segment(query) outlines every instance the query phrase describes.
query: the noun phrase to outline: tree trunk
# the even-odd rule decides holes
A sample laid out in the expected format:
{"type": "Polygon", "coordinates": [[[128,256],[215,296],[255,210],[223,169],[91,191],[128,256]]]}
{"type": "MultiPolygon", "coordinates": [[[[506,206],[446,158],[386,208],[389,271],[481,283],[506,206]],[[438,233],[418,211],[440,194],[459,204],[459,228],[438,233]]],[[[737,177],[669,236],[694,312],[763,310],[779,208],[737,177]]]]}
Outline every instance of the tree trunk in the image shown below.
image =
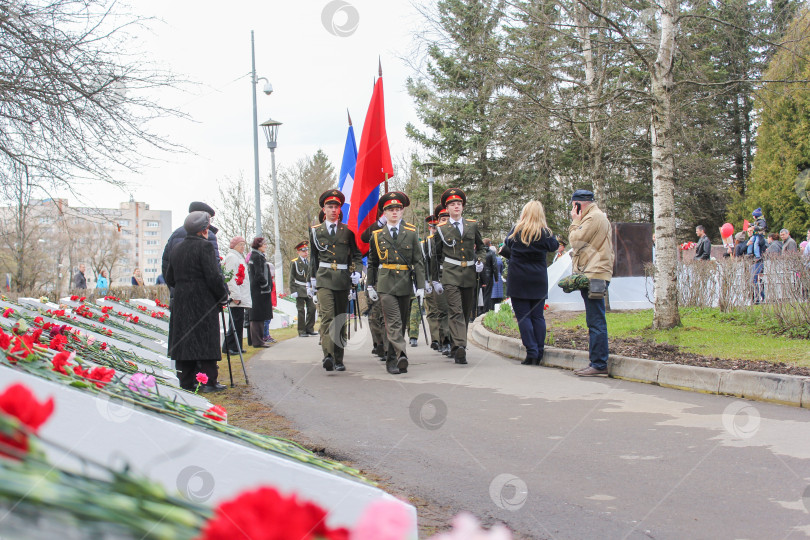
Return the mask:
{"type": "Polygon", "coordinates": [[[582,44],[582,53],[584,62],[585,84],[587,91],[587,98],[589,129],[589,154],[590,174],[595,200],[602,210],[606,210],[604,178],[604,167],[602,158],[603,146],[602,128],[599,122],[602,84],[601,76],[597,77],[597,68],[595,61],[594,46],[590,36],[590,23],[587,9],[581,3],[577,11],[578,18],[577,22],[578,30],[582,44]]]}
{"type": "Polygon", "coordinates": [[[675,216],[674,179],[675,168],[671,125],[672,121],[671,96],[674,84],[673,65],[675,42],[675,19],[677,7],[677,0],[665,0],[661,9],[661,36],[656,60],[651,71],[651,85],[653,104],[651,128],[653,188],[653,200],[656,240],[655,296],[653,329],[668,329],[680,325],[677,288],[677,252],[675,216]]]}

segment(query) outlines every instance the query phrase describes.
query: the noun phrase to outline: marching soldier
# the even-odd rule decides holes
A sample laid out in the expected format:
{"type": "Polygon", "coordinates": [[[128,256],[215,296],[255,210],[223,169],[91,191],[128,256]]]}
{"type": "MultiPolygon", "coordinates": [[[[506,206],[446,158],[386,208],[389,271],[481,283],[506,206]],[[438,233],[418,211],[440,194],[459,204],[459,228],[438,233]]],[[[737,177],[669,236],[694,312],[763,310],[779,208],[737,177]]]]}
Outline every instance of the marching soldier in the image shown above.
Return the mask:
{"type": "Polygon", "coordinates": [[[362,258],[353,232],[339,220],[340,211],[346,197],[338,189],[329,189],[320,196],[319,203],[323,210],[325,219],[321,224],[311,228],[312,256],[308,274],[312,290],[315,290],[321,318],[321,344],[324,356],[322,363],[326,371],[346,371],[343,361],[348,317],[349,290],[361,279],[362,258]]]}
{"type": "Polygon", "coordinates": [[[414,225],[402,221],[403,209],[409,205],[409,198],[403,192],[388,192],[380,198],[378,206],[384,213],[386,220],[384,227],[373,232],[368,257],[368,290],[370,298],[375,302],[379,297],[385,320],[385,327],[388,344],[386,362],[387,371],[392,374],[407,373],[408,362],[406,350],[404,322],[408,319],[410,300],[416,287],[416,297],[420,299],[424,298],[425,286],[430,284],[424,282],[425,270],[417,232],[414,225]]]}
{"type": "Polygon", "coordinates": [[[438,321],[439,329],[439,345],[437,351],[446,356],[450,356],[452,348],[450,341],[450,337],[447,302],[447,296],[443,294],[443,288],[439,280],[440,271],[442,267],[439,263],[436,244],[441,241],[437,233],[438,227],[446,223],[449,218],[449,214],[445,208],[439,203],[435,208],[434,213],[437,218],[436,228],[433,232],[432,238],[429,238],[430,244],[430,271],[433,287],[433,296],[436,301],[437,310],[436,317],[438,321]]]}
{"type": "Polygon", "coordinates": [[[451,352],[456,364],[466,364],[467,329],[473,310],[476,310],[477,276],[483,269],[483,263],[486,253],[481,234],[476,221],[462,217],[466,196],[464,192],[457,188],[451,188],[442,193],[441,202],[448,212],[450,217],[447,222],[437,227],[437,234],[440,241],[436,242],[440,281],[444,289],[447,300],[450,337],[452,345],[451,352]]]}
{"type": "MultiPolygon", "coordinates": [[[[386,353],[388,346],[385,334],[385,327],[382,309],[379,299],[375,301],[368,297],[371,304],[368,317],[370,331],[372,335],[373,345],[372,354],[377,356],[384,361],[386,357],[386,353]]],[[[361,234],[361,240],[367,244],[370,244],[373,232],[384,227],[386,223],[386,218],[378,207],[378,219],[373,223],[361,234]]]]}
{"type": "Polygon", "coordinates": [[[309,270],[309,249],[307,241],[302,241],[295,248],[299,256],[290,262],[290,277],[289,286],[291,293],[291,297],[296,299],[296,303],[298,314],[298,332],[300,337],[307,337],[317,335],[314,330],[315,318],[315,306],[312,299],[313,293],[308,280],[309,270]]]}
{"type": "Polygon", "coordinates": [[[439,293],[436,289],[436,285],[442,286],[436,281],[438,278],[437,274],[433,269],[433,263],[435,262],[434,245],[434,235],[438,221],[435,215],[430,215],[425,218],[429,228],[428,235],[422,242],[423,252],[425,259],[426,272],[428,281],[434,282],[432,292],[426,294],[425,301],[426,311],[426,315],[431,337],[431,348],[438,351],[440,342],[441,344],[439,321],[439,314],[437,300],[439,293]]]}

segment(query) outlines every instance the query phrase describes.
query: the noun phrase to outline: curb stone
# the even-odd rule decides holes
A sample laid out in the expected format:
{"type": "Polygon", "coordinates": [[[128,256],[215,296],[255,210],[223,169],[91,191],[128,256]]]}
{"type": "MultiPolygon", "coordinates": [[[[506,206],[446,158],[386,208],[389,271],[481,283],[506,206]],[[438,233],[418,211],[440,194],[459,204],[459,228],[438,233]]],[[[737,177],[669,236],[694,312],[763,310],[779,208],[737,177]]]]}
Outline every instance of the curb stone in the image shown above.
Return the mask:
{"type": "MultiPolygon", "coordinates": [[[[713,394],[735,396],[758,401],[764,401],[810,409],[810,378],[799,376],[739,370],[727,370],[687,365],[614,355],[610,355],[608,367],[610,377],[662,386],[676,389],[713,394]]],[[[522,360],[526,354],[525,348],[519,339],[496,334],[485,328],[480,317],[473,322],[470,332],[471,340],[481,347],[507,357],[522,360]]],[[[569,349],[545,347],[542,365],[570,370],[588,367],[588,352],[569,349]]]]}

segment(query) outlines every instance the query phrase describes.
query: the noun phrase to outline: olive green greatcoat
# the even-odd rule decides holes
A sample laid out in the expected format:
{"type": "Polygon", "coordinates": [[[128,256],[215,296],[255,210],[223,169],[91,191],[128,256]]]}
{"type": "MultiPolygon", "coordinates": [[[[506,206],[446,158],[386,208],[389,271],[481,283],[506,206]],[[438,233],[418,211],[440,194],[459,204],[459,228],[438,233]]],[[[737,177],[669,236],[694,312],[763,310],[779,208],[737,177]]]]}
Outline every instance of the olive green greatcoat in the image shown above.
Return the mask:
{"type": "Polygon", "coordinates": [[[416,279],[416,286],[420,289],[424,287],[425,269],[419,238],[415,227],[411,223],[400,222],[398,235],[396,241],[392,238],[389,227],[384,227],[373,232],[371,239],[368,257],[368,282],[378,293],[410,297],[413,292],[413,275],[416,279]],[[403,265],[408,266],[410,270],[381,268],[382,264],[403,265]]]}
{"type": "Polygon", "coordinates": [[[311,263],[309,267],[309,279],[316,278],[316,287],[334,290],[348,290],[352,287],[350,275],[352,271],[362,272],[362,256],[356,244],[355,234],[344,223],[338,223],[335,236],[331,236],[327,228],[328,222],[324,221],[321,225],[311,227],[311,263]],[[349,265],[347,269],[339,269],[332,267],[321,267],[320,263],[349,265]]]}

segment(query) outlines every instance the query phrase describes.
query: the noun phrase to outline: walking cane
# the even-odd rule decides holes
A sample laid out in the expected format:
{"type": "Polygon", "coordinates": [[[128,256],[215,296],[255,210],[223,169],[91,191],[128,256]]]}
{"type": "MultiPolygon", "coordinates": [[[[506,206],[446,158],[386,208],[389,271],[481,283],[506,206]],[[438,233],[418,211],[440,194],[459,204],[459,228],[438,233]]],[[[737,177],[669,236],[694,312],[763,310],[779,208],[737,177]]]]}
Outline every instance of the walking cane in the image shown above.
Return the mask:
{"type": "MultiPolygon", "coordinates": [[[[351,297],[351,293],[350,292],[349,303],[349,310],[348,317],[351,318],[354,310],[353,307],[353,301],[351,297]]],[[[347,321],[346,323],[347,333],[347,341],[351,339],[351,321],[347,321]]]]}
{"type": "MultiPolygon", "coordinates": [[[[246,370],[242,353],[242,344],[237,342],[238,348],[237,347],[238,352],[242,369],[246,384],[249,385],[249,379],[246,370]]],[[[229,309],[229,315],[230,329],[234,336],[234,342],[236,339],[236,335],[235,324],[234,326],[232,315],[229,309]]],[[[230,357],[229,350],[226,346],[226,354],[228,358],[229,372],[231,372],[230,357]]],[[[231,376],[231,387],[234,386],[233,382],[232,373],[231,376]]],[[[222,314],[224,325],[224,311],[222,314]]]]}
{"type": "Polygon", "coordinates": [[[422,300],[417,297],[418,304],[418,308],[420,311],[420,315],[421,323],[424,335],[427,344],[430,348],[430,342],[428,338],[427,330],[423,312],[422,307],[422,300]]]}
{"type": "MultiPolygon", "coordinates": [[[[234,384],[231,365],[230,348],[228,342],[228,327],[225,322],[225,315],[224,310],[220,310],[222,320],[223,328],[226,328],[225,335],[225,344],[224,348],[226,352],[230,381],[230,385],[233,389],[234,384]]],[[[236,340],[236,336],[234,333],[234,341],[236,340]]],[[[241,344],[239,347],[241,352],[241,344]]],[[[229,316],[230,318],[230,311],[229,316]]]]}

